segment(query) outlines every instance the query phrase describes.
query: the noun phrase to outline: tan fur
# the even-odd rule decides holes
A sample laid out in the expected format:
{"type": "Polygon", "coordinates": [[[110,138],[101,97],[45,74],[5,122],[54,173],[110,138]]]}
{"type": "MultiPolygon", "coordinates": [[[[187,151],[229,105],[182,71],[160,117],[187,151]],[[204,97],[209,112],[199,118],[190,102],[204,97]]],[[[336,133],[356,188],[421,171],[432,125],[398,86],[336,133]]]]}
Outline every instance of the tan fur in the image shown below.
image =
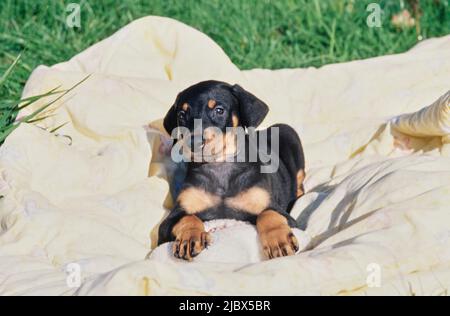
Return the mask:
{"type": "Polygon", "coordinates": [[[237,148],[237,141],[235,132],[227,132],[222,135],[221,133],[222,137],[217,137],[217,136],[212,128],[206,128],[204,132],[204,136],[206,141],[203,151],[204,156],[206,161],[213,162],[222,162],[226,160],[227,156],[231,156],[236,154],[237,148]],[[214,157],[208,157],[212,155],[214,157]]]}
{"type": "Polygon", "coordinates": [[[234,197],[228,198],[224,201],[226,205],[235,209],[245,211],[249,213],[257,215],[263,211],[267,208],[270,202],[270,196],[268,192],[264,189],[257,187],[253,187],[240,193],[234,197]]]}
{"type": "Polygon", "coordinates": [[[297,239],[293,234],[289,226],[285,217],[277,212],[272,210],[268,210],[261,213],[258,217],[256,226],[263,250],[264,253],[267,258],[275,258],[294,254],[299,247],[297,239]]]}
{"type": "Polygon", "coordinates": [[[216,105],[216,101],[212,99],[211,98],[208,102],[207,106],[211,109],[213,109],[216,105]]]}
{"type": "Polygon", "coordinates": [[[303,187],[302,185],[305,178],[305,173],[303,169],[301,169],[297,174],[297,195],[296,193],[297,198],[302,197],[300,196],[304,195],[303,187]]]}
{"type": "Polygon", "coordinates": [[[239,123],[239,121],[238,117],[234,114],[232,116],[232,123],[233,127],[238,127],[239,123]]]}
{"type": "Polygon", "coordinates": [[[188,215],[183,217],[177,222],[172,230],[172,232],[176,239],[173,245],[172,251],[175,256],[191,261],[193,257],[200,253],[204,248],[206,248],[211,241],[209,234],[205,230],[203,222],[199,218],[194,215],[188,215]]]}
{"type": "Polygon", "coordinates": [[[203,132],[203,136],[206,142],[209,142],[216,138],[216,132],[215,128],[207,127],[203,132]]]}
{"type": "Polygon", "coordinates": [[[226,156],[231,156],[236,154],[237,152],[237,142],[236,133],[234,132],[227,132],[224,134],[224,138],[223,143],[224,145],[222,149],[222,160],[220,161],[224,161],[226,160],[226,156]]]}
{"type": "Polygon", "coordinates": [[[183,209],[189,214],[194,214],[200,212],[218,205],[221,201],[219,197],[210,193],[209,193],[202,189],[191,187],[182,191],[178,197],[178,201],[183,209]]]}
{"type": "Polygon", "coordinates": [[[183,217],[182,217],[174,227],[173,226],[172,232],[175,237],[182,235],[183,232],[190,230],[197,230],[204,231],[204,227],[203,223],[197,216],[193,215],[188,215],[183,217]]]}

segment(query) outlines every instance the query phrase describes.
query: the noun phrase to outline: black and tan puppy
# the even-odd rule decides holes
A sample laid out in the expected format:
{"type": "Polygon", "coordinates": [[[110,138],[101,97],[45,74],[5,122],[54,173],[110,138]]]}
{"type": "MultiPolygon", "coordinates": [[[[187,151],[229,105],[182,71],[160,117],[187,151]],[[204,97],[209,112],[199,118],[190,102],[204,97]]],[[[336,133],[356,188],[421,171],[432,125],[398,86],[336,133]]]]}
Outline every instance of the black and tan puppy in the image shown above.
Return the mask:
{"type": "Polygon", "coordinates": [[[297,226],[296,222],[289,214],[293,202],[303,194],[304,158],[300,140],[294,129],[287,125],[279,124],[255,133],[258,139],[265,131],[269,150],[274,150],[273,142],[278,142],[277,169],[271,172],[261,172],[261,167],[270,163],[263,159],[251,159],[252,146],[250,128],[258,126],[268,113],[268,106],[259,99],[239,86],[216,81],[204,81],[190,87],[180,93],[164,119],[164,127],[170,135],[176,127],[188,129],[193,135],[200,136],[197,146],[190,146],[192,157],[203,153],[203,158],[188,163],[187,174],[172,211],[160,225],[158,244],[174,240],[173,252],[176,257],[190,260],[201,252],[211,242],[203,224],[204,221],[216,219],[233,219],[247,221],[255,224],[265,255],[270,258],[292,255],[298,250],[299,245],[290,228],[297,226]],[[244,143],[235,131],[240,130],[244,131],[244,143]],[[194,120],[201,121],[201,131],[194,125],[194,120]],[[239,155],[242,159],[233,159],[239,155]],[[276,138],[270,137],[276,134],[276,138]]]}

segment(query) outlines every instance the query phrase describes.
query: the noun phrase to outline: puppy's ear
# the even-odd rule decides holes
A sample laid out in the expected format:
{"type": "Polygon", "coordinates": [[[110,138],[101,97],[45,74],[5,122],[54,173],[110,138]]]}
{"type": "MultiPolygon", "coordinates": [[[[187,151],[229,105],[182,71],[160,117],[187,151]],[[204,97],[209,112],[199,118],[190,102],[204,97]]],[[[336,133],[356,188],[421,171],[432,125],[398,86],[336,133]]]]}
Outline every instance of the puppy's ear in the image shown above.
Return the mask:
{"type": "Polygon", "coordinates": [[[167,113],[163,121],[163,126],[170,136],[172,132],[177,126],[177,119],[176,102],[175,104],[171,106],[171,107],[167,113]]]}
{"type": "Polygon", "coordinates": [[[263,121],[269,110],[268,106],[261,100],[249,92],[244,89],[236,84],[231,87],[232,94],[238,99],[239,105],[240,119],[243,126],[250,127],[257,127],[263,121]]]}

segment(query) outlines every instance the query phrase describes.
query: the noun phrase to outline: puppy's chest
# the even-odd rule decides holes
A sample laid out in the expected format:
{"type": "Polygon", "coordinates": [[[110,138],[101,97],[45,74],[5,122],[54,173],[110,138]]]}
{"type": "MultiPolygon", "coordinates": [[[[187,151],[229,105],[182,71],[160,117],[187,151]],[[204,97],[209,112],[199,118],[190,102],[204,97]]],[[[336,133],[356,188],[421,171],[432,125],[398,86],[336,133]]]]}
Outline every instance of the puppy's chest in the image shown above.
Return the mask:
{"type": "Polygon", "coordinates": [[[197,172],[191,179],[189,186],[181,192],[178,201],[185,211],[190,214],[194,214],[206,211],[242,211],[253,214],[258,214],[267,208],[270,202],[270,195],[264,180],[254,169],[252,165],[244,165],[237,167],[224,164],[220,166],[208,166],[208,168],[197,172]]]}

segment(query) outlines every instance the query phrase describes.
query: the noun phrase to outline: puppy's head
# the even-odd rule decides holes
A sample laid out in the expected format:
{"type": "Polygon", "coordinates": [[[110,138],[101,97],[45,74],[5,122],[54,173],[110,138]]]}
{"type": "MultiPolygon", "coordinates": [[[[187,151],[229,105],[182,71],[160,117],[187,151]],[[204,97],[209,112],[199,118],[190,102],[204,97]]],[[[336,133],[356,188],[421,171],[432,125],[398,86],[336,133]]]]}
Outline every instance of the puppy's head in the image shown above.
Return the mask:
{"type": "Polygon", "coordinates": [[[194,85],[179,93],[174,104],[164,118],[164,127],[170,135],[176,127],[180,127],[189,131],[190,139],[181,139],[194,154],[199,153],[204,157],[210,157],[212,161],[223,161],[224,156],[236,154],[236,142],[235,131],[240,127],[257,127],[263,120],[268,112],[268,106],[262,101],[238,85],[230,85],[226,83],[217,81],[205,81],[194,85]]]}

